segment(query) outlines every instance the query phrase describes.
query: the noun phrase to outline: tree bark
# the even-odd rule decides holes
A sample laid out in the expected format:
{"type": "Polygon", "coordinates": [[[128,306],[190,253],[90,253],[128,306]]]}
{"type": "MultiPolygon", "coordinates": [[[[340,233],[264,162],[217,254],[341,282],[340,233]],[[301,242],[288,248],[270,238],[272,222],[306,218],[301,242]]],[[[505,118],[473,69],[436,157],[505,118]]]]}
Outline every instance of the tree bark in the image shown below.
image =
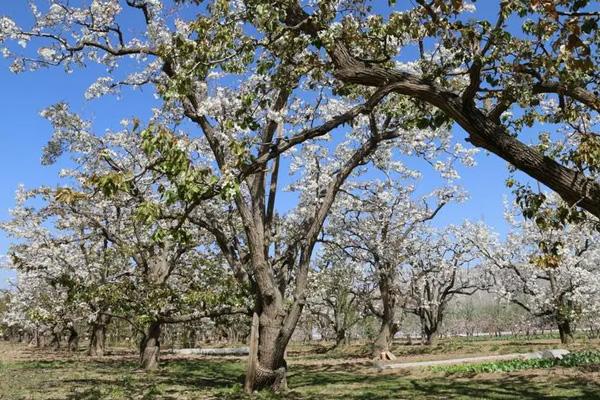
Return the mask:
{"type": "Polygon", "coordinates": [[[434,344],[435,340],[434,341],[435,336],[435,332],[434,332],[430,330],[424,330],[423,333],[423,344],[427,346],[430,346],[434,344]]]}
{"type": "Polygon", "coordinates": [[[380,358],[381,353],[390,351],[390,346],[396,331],[393,320],[389,321],[382,320],[382,323],[377,337],[373,345],[373,350],[372,354],[374,358],[380,358]]]}
{"type": "Polygon", "coordinates": [[[385,271],[380,272],[379,281],[379,287],[383,310],[380,316],[381,320],[381,326],[377,337],[373,345],[372,357],[379,358],[381,353],[390,351],[390,346],[393,340],[393,338],[398,329],[398,328],[394,322],[395,318],[396,297],[392,290],[392,279],[389,266],[385,271]]]}
{"type": "Polygon", "coordinates": [[[161,326],[160,322],[153,321],[149,325],[147,331],[140,343],[140,363],[142,368],[146,370],[154,370],[159,367],[160,345],[160,340],[161,326]]]}
{"type": "Polygon", "coordinates": [[[196,330],[194,327],[190,327],[187,332],[187,333],[184,338],[185,342],[184,347],[189,348],[194,348],[196,347],[197,339],[197,335],[196,330]]]}
{"type": "Polygon", "coordinates": [[[90,342],[89,341],[88,356],[101,357],[105,355],[106,347],[106,331],[107,327],[110,322],[110,317],[102,314],[92,323],[91,329],[90,342]]]}
{"type": "Polygon", "coordinates": [[[74,327],[70,327],[69,329],[68,346],[69,351],[74,352],[78,351],[79,343],[79,336],[77,331],[74,327]]]}
{"type": "Polygon", "coordinates": [[[335,349],[341,346],[344,346],[348,344],[348,337],[346,329],[342,327],[336,330],[336,339],[334,347],[331,349],[335,349]]]}
{"type": "Polygon", "coordinates": [[[291,332],[286,331],[283,326],[286,313],[279,301],[271,301],[266,304],[262,302],[256,313],[258,317],[258,340],[256,361],[253,372],[254,376],[247,376],[245,390],[250,393],[255,390],[266,389],[276,392],[287,390],[287,382],[286,378],[287,370],[287,364],[285,360],[285,354],[287,345],[291,337],[291,332]]]}
{"type": "Polygon", "coordinates": [[[52,339],[50,343],[50,347],[51,346],[53,350],[59,350],[60,348],[60,344],[61,340],[60,335],[61,334],[53,332],[52,335],[52,339]]]}
{"type": "Polygon", "coordinates": [[[286,378],[287,370],[287,364],[284,357],[289,338],[285,338],[282,334],[283,312],[276,307],[270,307],[259,315],[259,326],[258,361],[253,388],[269,388],[274,391],[279,391],[287,389],[287,382],[286,378]]]}
{"type": "Polygon", "coordinates": [[[570,344],[574,342],[574,337],[571,325],[569,321],[565,321],[560,321],[557,323],[561,342],[563,344],[570,344]]]}
{"type": "Polygon", "coordinates": [[[33,347],[40,348],[41,346],[41,342],[40,338],[39,329],[36,328],[34,331],[30,341],[28,345],[30,347],[35,346],[33,347]]]}
{"type": "Polygon", "coordinates": [[[420,317],[422,336],[422,344],[429,346],[434,344],[435,339],[434,339],[438,331],[439,325],[439,321],[435,320],[435,315],[426,315],[424,312],[420,317]]]}
{"type": "Polygon", "coordinates": [[[252,393],[255,380],[256,372],[256,368],[258,361],[258,346],[259,324],[259,318],[258,314],[254,311],[252,322],[249,341],[249,352],[247,369],[246,373],[244,390],[248,394],[252,393]]]}

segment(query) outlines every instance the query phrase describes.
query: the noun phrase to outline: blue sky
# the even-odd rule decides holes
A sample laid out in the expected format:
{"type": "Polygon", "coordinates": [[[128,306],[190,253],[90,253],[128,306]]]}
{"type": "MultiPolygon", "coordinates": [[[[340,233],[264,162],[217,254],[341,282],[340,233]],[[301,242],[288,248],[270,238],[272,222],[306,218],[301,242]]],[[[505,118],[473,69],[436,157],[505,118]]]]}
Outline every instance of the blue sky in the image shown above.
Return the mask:
{"type": "MultiPolygon", "coordinates": [[[[0,58],[0,152],[0,220],[7,220],[9,209],[14,205],[14,191],[20,183],[30,188],[42,185],[55,185],[58,181],[57,175],[62,163],[52,166],[42,166],[40,162],[42,149],[51,135],[51,125],[38,114],[43,108],[60,101],[66,101],[86,118],[92,119],[97,132],[110,128],[117,128],[120,120],[126,117],[147,116],[150,108],[156,103],[149,90],[145,92],[126,92],[121,100],[111,97],[90,102],[84,99],[83,93],[103,69],[93,66],[84,70],[77,69],[71,74],[67,74],[60,68],[50,69],[16,75],[8,70],[9,62],[0,58]]],[[[460,169],[462,178],[459,182],[470,194],[470,200],[464,204],[448,206],[435,221],[439,225],[462,222],[466,218],[474,220],[482,219],[501,233],[506,232],[506,225],[503,219],[503,196],[510,194],[504,185],[507,174],[506,163],[495,156],[480,152],[477,156],[478,167],[460,169]]],[[[27,3],[23,1],[3,1],[0,7],[0,15],[8,15],[20,21],[29,19],[27,3]]],[[[435,181],[431,172],[425,172],[421,185],[423,189],[432,188],[435,181]]],[[[6,280],[13,275],[11,271],[0,270],[0,287],[7,287],[6,280]]],[[[6,254],[9,241],[0,231],[0,254],[6,254]]],[[[465,133],[459,128],[455,128],[455,140],[464,143],[465,133]]]]}

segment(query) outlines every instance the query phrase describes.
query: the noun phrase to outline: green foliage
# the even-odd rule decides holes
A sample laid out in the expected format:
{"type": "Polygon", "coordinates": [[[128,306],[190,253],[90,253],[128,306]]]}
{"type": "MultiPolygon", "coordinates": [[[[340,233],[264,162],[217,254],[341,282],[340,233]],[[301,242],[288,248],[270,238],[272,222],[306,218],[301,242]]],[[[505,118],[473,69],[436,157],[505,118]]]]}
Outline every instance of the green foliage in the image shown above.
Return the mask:
{"type": "Polygon", "coordinates": [[[112,197],[121,192],[130,193],[132,189],[131,179],[134,177],[130,173],[114,172],[111,172],[99,175],[94,175],[90,178],[88,183],[97,188],[107,197],[112,197]]]}
{"type": "MultiPolygon", "coordinates": [[[[532,219],[543,232],[552,229],[562,229],[568,224],[577,224],[585,221],[585,215],[583,211],[564,202],[555,205],[547,204],[547,196],[543,193],[536,193],[527,185],[517,184],[515,180],[511,178],[506,181],[507,187],[516,187],[513,191],[517,205],[521,208],[522,214],[525,219],[532,219]]],[[[541,249],[544,253],[548,249],[541,249]]]]}
{"type": "Polygon", "coordinates": [[[432,367],[434,371],[445,372],[451,374],[473,374],[484,373],[511,372],[528,369],[534,369],[560,367],[564,367],[568,368],[593,365],[600,365],[600,351],[581,351],[568,354],[559,359],[550,358],[544,359],[535,359],[525,360],[521,359],[491,362],[475,364],[464,364],[445,367],[432,367]]]}
{"type": "MultiPolygon", "coordinates": [[[[187,152],[181,148],[177,137],[169,130],[160,126],[152,125],[141,132],[142,144],[142,149],[148,157],[155,160],[152,167],[155,173],[166,176],[172,184],[172,187],[159,186],[158,190],[167,205],[171,205],[178,201],[182,201],[195,204],[205,197],[216,192],[219,180],[209,168],[195,167],[190,160],[187,152]]],[[[156,213],[147,206],[139,212],[150,221],[156,213]]]]}
{"type": "Polygon", "coordinates": [[[58,188],[55,193],[55,201],[62,202],[68,204],[73,204],[78,201],[87,199],[87,197],[85,194],[77,192],[69,188],[58,188]]]}

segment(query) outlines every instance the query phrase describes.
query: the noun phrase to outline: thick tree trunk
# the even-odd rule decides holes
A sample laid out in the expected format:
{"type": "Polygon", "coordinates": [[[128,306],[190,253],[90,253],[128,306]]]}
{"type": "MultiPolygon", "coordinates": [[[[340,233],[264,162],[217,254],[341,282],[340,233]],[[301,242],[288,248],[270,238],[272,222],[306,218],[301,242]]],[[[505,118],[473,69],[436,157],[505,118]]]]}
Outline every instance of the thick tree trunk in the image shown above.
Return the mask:
{"type": "Polygon", "coordinates": [[[91,325],[90,342],[89,340],[88,355],[90,356],[101,357],[105,355],[106,349],[106,332],[108,324],[109,324],[112,317],[102,314],[97,317],[97,318],[91,325]]]}
{"type": "Polygon", "coordinates": [[[434,332],[427,330],[423,332],[423,344],[427,346],[430,346],[434,344],[435,342],[434,337],[435,339],[435,332],[434,332]]]}
{"type": "Polygon", "coordinates": [[[247,392],[251,392],[255,390],[268,389],[277,392],[287,389],[287,382],[286,378],[287,366],[285,359],[286,348],[291,336],[283,333],[283,321],[285,314],[281,308],[272,303],[258,312],[258,341],[256,363],[248,372],[252,372],[254,376],[247,376],[245,388],[247,392]]]}
{"type": "Polygon", "coordinates": [[[436,335],[438,330],[438,324],[431,324],[427,321],[426,317],[421,317],[422,342],[423,344],[429,346],[434,344],[436,335]]]}
{"type": "Polygon", "coordinates": [[[397,330],[392,318],[392,319],[386,321],[382,320],[382,323],[377,337],[373,345],[373,349],[372,354],[374,358],[379,358],[382,352],[390,352],[390,347],[394,336],[397,330]]]}
{"type": "Polygon", "coordinates": [[[160,344],[160,340],[161,326],[160,322],[151,322],[140,344],[140,359],[141,367],[146,370],[153,370],[159,368],[160,344]]]}
{"type": "Polygon", "coordinates": [[[68,346],[69,351],[74,352],[78,351],[79,343],[79,336],[77,331],[74,327],[70,327],[69,329],[68,346]]]}
{"type": "Polygon", "coordinates": [[[570,344],[574,342],[574,337],[571,325],[569,321],[561,321],[557,323],[558,327],[560,338],[562,344],[570,344]]]}
{"type": "Polygon", "coordinates": [[[284,357],[289,338],[287,340],[281,336],[281,318],[271,313],[262,313],[259,318],[259,333],[258,356],[258,362],[254,386],[256,388],[269,388],[274,391],[279,391],[287,389],[287,382],[286,378],[287,368],[287,364],[284,357]]]}

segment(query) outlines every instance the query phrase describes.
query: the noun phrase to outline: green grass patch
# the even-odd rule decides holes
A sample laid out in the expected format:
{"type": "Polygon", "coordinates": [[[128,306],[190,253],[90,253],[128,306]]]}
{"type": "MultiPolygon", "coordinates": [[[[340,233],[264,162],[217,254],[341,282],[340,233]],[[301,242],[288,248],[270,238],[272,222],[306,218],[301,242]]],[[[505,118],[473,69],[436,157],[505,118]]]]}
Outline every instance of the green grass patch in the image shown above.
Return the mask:
{"type": "Polygon", "coordinates": [[[558,367],[570,368],[575,367],[595,365],[600,365],[600,351],[581,351],[568,354],[559,359],[550,358],[546,359],[535,359],[525,360],[521,359],[507,360],[474,364],[463,364],[450,366],[436,367],[432,367],[432,371],[443,372],[450,374],[473,374],[484,373],[511,372],[529,369],[538,369],[558,367]]]}

